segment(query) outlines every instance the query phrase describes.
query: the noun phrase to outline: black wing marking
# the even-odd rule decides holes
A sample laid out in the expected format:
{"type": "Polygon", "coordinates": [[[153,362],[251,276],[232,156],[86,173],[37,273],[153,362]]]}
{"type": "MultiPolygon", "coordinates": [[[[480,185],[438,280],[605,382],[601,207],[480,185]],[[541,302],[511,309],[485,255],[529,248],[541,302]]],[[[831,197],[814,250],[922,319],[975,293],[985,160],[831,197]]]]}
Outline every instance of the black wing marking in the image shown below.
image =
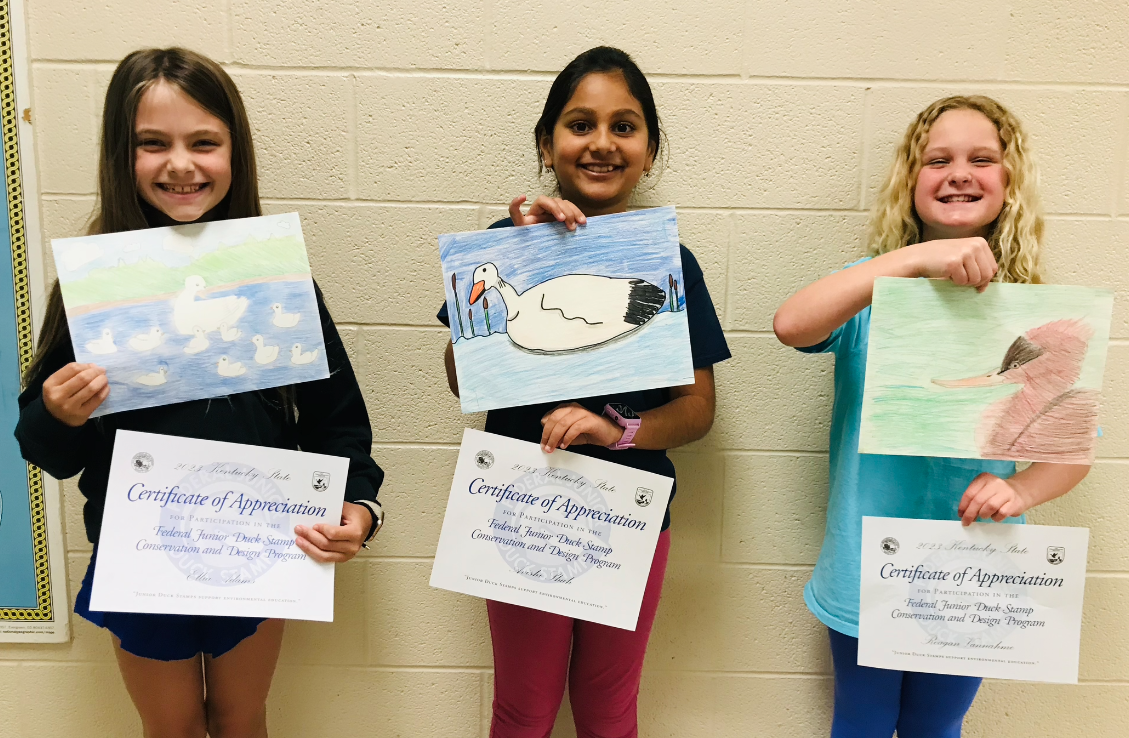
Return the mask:
{"type": "Polygon", "coordinates": [[[633,325],[642,325],[656,315],[666,302],[666,294],[664,290],[641,279],[632,279],[629,293],[624,322],[633,325]]]}

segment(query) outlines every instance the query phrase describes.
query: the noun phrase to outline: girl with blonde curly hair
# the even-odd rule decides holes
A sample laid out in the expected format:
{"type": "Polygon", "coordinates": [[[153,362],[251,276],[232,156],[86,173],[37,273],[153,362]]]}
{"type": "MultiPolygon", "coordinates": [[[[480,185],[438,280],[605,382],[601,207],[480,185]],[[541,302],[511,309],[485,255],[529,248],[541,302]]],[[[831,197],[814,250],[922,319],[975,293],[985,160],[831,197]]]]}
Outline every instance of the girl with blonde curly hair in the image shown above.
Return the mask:
{"type": "Polygon", "coordinates": [[[835,353],[835,397],[830,438],[830,493],[824,543],[803,597],[811,612],[828,627],[835,674],[833,738],[875,737],[956,738],[981,682],[979,678],[896,671],[857,665],[862,516],[958,520],[967,525],[981,518],[1022,524],[1026,510],[1067,493],[1087,474],[1089,466],[1038,462],[1018,473],[1012,461],[858,454],[858,441],[874,279],[884,276],[937,278],[982,291],[992,282],[1040,283],[1043,224],[1037,193],[1037,176],[1021,123],[997,101],[981,96],[943,98],[926,107],[907,129],[872,214],[869,231],[869,256],[804,288],[787,300],[775,314],[774,329],[780,341],[807,353],[835,353]]]}

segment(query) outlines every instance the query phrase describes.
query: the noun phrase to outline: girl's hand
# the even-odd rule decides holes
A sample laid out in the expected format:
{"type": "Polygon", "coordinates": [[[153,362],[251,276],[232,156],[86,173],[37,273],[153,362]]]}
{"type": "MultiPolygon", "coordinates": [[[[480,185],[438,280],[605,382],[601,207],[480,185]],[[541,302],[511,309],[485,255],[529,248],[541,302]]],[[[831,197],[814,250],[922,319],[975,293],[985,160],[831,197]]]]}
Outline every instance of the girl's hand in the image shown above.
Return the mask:
{"type": "Polygon", "coordinates": [[[961,517],[963,526],[968,526],[979,518],[990,518],[998,523],[1008,517],[1016,517],[1021,515],[1033,505],[1023,495],[1021,486],[1009,480],[1005,480],[989,473],[981,473],[973,481],[966,490],[958,506],[958,513],[961,517]]]}
{"type": "Polygon", "coordinates": [[[608,446],[619,441],[623,434],[622,428],[604,416],[595,414],[576,403],[561,404],[542,418],[543,432],[541,443],[544,452],[550,453],[557,448],[565,449],[571,444],[588,444],[608,446]]]}
{"type": "Polygon", "coordinates": [[[536,223],[555,222],[563,222],[569,231],[575,231],[577,224],[586,225],[586,217],[575,204],[563,199],[539,196],[533,203],[527,213],[523,215],[520,207],[527,199],[524,194],[513,199],[509,207],[510,216],[515,226],[531,225],[536,223]]]}
{"type": "Polygon", "coordinates": [[[59,421],[71,427],[79,427],[87,421],[94,410],[99,407],[108,396],[110,388],[104,369],[93,364],[83,364],[72,362],[59,369],[45,380],[42,389],[44,403],[49,413],[59,421]]]}
{"type": "Polygon", "coordinates": [[[366,507],[344,501],[341,518],[341,525],[337,526],[320,523],[310,527],[300,525],[295,527],[296,543],[301,550],[318,562],[327,562],[342,563],[354,557],[360,549],[371,525],[371,515],[366,507]]]}
{"type": "Polygon", "coordinates": [[[918,275],[923,277],[947,279],[958,285],[975,287],[982,293],[998,270],[996,261],[986,240],[980,237],[969,238],[936,240],[907,246],[906,249],[912,251],[916,262],[918,275]]]}

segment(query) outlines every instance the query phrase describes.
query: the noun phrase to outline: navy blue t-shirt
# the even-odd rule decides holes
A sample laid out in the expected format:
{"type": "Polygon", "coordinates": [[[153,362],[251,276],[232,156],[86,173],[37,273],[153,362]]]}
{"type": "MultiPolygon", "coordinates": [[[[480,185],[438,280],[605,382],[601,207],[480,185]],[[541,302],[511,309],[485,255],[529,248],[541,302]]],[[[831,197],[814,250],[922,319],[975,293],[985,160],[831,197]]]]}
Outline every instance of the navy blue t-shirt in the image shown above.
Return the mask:
{"type": "MultiPolygon", "coordinates": [[[[704,275],[694,256],[686,247],[679,245],[685,288],[685,307],[688,321],[693,365],[695,369],[712,366],[731,357],[722,329],[704,280],[704,275]]],[[[557,406],[571,400],[559,400],[554,402],[490,410],[487,415],[485,431],[534,443],[540,443],[543,429],[541,418],[557,406]]],[[[633,448],[615,451],[596,445],[584,444],[569,447],[568,451],[675,478],[675,467],[664,451],[633,448]]],[[[647,411],[666,404],[671,398],[668,389],[660,388],[573,400],[593,413],[602,414],[605,405],[611,403],[625,404],[636,412],[647,411]]],[[[449,316],[445,302],[436,317],[449,328],[449,316]]],[[[512,220],[507,218],[490,225],[490,229],[514,226],[512,220]]],[[[670,525],[669,502],[662,527],[665,531],[670,525]]],[[[673,500],[677,484],[670,495],[673,500]]]]}

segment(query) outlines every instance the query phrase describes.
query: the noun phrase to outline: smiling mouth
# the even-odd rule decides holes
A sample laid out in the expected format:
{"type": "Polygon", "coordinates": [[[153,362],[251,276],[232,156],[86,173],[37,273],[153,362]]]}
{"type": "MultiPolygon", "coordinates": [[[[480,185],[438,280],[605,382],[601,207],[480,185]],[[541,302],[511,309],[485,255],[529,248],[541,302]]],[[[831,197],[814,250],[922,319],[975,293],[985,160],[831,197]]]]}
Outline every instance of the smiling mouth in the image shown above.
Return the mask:
{"type": "Polygon", "coordinates": [[[624,168],[620,166],[605,164],[581,164],[577,166],[586,171],[596,174],[608,174],[624,168]]]}
{"type": "Polygon", "coordinates": [[[198,183],[183,185],[177,185],[165,183],[156,183],[156,186],[163,191],[173,194],[182,195],[193,194],[202,190],[207,187],[210,183],[198,183]]]}
{"type": "Polygon", "coordinates": [[[949,195],[938,198],[940,202],[948,204],[953,203],[964,203],[977,202],[982,199],[980,196],[968,195],[949,195]]]}

